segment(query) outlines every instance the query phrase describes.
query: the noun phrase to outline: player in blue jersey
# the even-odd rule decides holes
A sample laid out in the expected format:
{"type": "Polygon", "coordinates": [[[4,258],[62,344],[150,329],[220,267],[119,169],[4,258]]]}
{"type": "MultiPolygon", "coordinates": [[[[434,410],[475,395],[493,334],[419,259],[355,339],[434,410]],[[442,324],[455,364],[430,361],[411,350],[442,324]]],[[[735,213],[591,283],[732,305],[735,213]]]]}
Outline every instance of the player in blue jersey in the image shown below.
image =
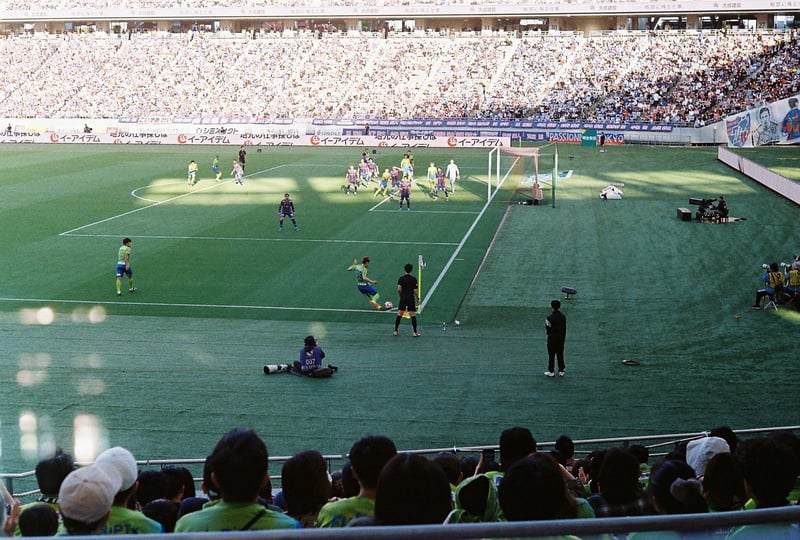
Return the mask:
{"type": "Polygon", "coordinates": [[[378,181],[381,177],[378,164],[371,158],[367,158],[367,167],[369,172],[370,180],[378,181]]]}
{"type": "Polygon", "coordinates": [[[445,196],[446,200],[449,200],[449,195],[447,187],[446,178],[445,174],[439,166],[435,173],[435,187],[432,193],[434,198],[434,199],[438,200],[438,193],[443,192],[445,196]]]}
{"type": "Polygon", "coordinates": [[[360,179],[360,185],[368,186],[370,182],[370,173],[368,161],[363,160],[359,162],[358,167],[360,179]]]}
{"type": "Polygon", "coordinates": [[[346,184],[346,196],[350,195],[352,189],[354,196],[357,195],[359,185],[358,180],[358,172],[353,164],[350,164],[349,168],[347,169],[345,178],[346,184]]]}
{"type": "Polygon", "coordinates": [[[390,195],[393,197],[399,192],[400,188],[400,168],[394,165],[390,171],[391,190],[390,195]]]}
{"type": "Polygon", "coordinates": [[[279,204],[279,231],[283,231],[283,223],[285,218],[287,217],[291,220],[295,230],[299,231],[298,225],[294,216],[294,205],[289,193],[285,193],[284,197],[279,204]]]}
{"type": "Polygon", "coordinates": [[[404,177],[400,184],[400,195],[399,210],[402,210],[403,202],[405,199],[407,206],[407,210],[411,211],[410,210],[410,195],[412,187],[411,180],[408,178],[404,177]]]}
{"type": "Polygon", "coordinates": [[[347,271],[356,271],[357,281],[357,287],[360,293],[368,297],[370,303],[375,309],[380,310],[381,306],[378,302],[380,295],[374,286],[378,282],[368,277],[368,270],[370,263],[369,257],[363,257],[360,265],[356,259],[347,269],[347,271]]]}

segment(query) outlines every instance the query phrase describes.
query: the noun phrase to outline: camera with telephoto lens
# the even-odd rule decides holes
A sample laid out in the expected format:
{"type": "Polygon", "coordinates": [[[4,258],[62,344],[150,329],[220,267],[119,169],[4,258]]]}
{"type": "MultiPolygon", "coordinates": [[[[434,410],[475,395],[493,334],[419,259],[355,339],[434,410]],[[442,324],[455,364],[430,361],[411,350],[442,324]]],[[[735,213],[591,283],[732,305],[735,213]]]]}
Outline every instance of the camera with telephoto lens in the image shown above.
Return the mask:
{"type": "Polygon", "coordinates": [[[787,268],[791,267],[792,263],[786,262],[781,262],[780,265],[781,268],[787,268]]]}
{"type": "Polygon", "coordinates": [[[695,205],[699,206],[700,210],[703,210],[711,207],[713,202],[717,200],[716,198],[689,198],[689,204],[695,205]]]}
{"type": "Polygon", "coordinates": [[[765,263],[761,265],[762,269],[767,270],[771,269],[770,268],[770,265],[765,263]]]}

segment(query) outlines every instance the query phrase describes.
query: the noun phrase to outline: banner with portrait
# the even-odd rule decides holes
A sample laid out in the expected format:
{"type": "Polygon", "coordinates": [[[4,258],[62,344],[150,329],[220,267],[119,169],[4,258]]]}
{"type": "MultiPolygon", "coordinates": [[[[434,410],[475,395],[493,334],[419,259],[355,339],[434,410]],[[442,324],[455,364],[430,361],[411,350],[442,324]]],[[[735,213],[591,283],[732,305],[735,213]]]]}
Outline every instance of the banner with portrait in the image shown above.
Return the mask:
{"type": "Polygon", "coordinates": [[[755,147],[770,144],[795,144],[800,143],[800,96],[794,96],[787,99],[754,108],[725,118],[724,122],[729,146],[734,147],[755,147]]]}

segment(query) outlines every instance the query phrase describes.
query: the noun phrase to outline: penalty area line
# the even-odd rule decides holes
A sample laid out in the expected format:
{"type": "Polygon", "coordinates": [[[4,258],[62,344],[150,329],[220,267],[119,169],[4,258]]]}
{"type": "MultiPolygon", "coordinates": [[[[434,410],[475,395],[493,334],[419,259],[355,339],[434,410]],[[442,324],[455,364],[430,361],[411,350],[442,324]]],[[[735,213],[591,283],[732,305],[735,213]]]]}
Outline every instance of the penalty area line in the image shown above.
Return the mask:
{"type": "MultiPolygon", "coordinates": [[[[104,223],[123,217],[164,204],[178,200],[196,193],[200,192],[220,186],[223,183],[215,184],[185,193],[160,201],[152,202],[152,204],[138,208],[100,220],[60,233],[59,236],[69,235],[70,234],[92,226],[104,223]]],[[[280,165],[246,175],[243,177],[248,178],[254,175],[263,173],[287,166],[286,164],[280,165]]],[[[147,202],[148,200],[136,195],[136,192],[147,187],[147,185],[132,191],[130,196],[147,202]]],[[[230,180],[225,181],[230,183],[230,180]]]]}
{"type": "Polygon", "coordinates": [[[122,300],[110,301],[73,300],[55,299],[19,298],[0,297],[0,302],[11,303],[23,302],[45,304],[118,305],[165,307],[190,308],[236,309],[260,311],[299,311],[353,313],[383,313],[383,310],[367,309],[333,308],[307,307],[281,306],[269,306],[226,304],[177,303],[157,302],[130,302],[122,300]]]}
{"type": "MultiPolygon", "coordinates": [[[[133,237],[139,240],[192,240],[217,241],[273,242],[302,243],[330,243],[373,244],[406,245],[449,246],[455,246],[459,244],[455,242],[429,242],[378,240],[318,239],[292,238],[235,237],[182,236],[163,235],[137,235],[133,237]]],[[[61,235],[76,238],[120,238],[119,234],[65,234],[61,235]]]]}

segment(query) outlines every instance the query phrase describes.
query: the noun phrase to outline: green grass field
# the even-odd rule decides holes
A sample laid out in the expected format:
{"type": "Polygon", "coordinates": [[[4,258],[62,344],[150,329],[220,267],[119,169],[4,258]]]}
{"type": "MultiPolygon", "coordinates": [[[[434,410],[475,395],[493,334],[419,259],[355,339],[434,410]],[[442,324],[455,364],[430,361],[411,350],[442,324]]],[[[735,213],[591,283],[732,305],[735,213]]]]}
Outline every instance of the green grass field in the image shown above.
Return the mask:
{"type": "MultiPolygon", "coordinates": [[[[40,454],[57,445],[92,458],[95,446],[123,445],[141,459],[203,457],[225,430],[236,426],[255,427],[276,456],[315,447],[325,453],[344,453],[363,433],[386,433],[403,449],[495,444],[502,428],[525,424],[541,442],[566,433],[577,439],[696,431],[727,423],[737,429],[796,424],[799,366],[794,359],[800,314],[787,309],[765,312],[750,310],[764,262],[785,261],[798,252],[798,208],[717,162],[715,149],[615,147],[602,154],[595,149],[559,145],[559,169],[574,171],[570,178],[558,181],[555,208],[548,197],[540,208],[513,204],[518,178],[510,177],[493,203],[486,206],[487,151],[415,150],[417,170],[455,158],[464,177],[451,201],[434,201],[417,188],[409,213],[366,192],[347,198],[342,190],[344,169],[359,158],[360,149],[270,149],[249,151],[245,187],[213,182],[209,164],[216,153],[228,164],[233,150],[221,147],[3,146],[0,209],[0,330],[3,344],[0,472],[30,470],[40,454]],[[366,254],[372,259],[371,273],[383,298],[396,301],[395,284],[404,264],[424,255],[422,338],[412,339],[409,321],[392,337],[393,314],[374,311],[357,291],[348,264],[366,254]],[[553,380],[542,376],[546,361],[543,321],[563,285],[579,290],[563,309],[569,320],[566,378],[553,380]],[[294,360],[306,334],[314,333],[339,371],[331,380],[308,380],[287,375],[263,376],[262,365],[294,360]],[[727,199],[737,223],[710,225],[678,221],[675,210],[690,198],[721,195],[727,199]],[[133,237],[133,265],[138,293],[115,296],[113,270],[122,237],[133,237]],[[278,231],[277,204],[287,190],[296,203],[300,231],[278,231]],[[611,182],[624,183],[624,200],[601,202],[597,194],[611,182]],[[190,158],[201,164],[199,185],[188,189],[184,173],[190,158]],[[639,367],[623,366],[622,359],[637,359],[639,367]]],[[[747,155],[797,179],[795,148],[774,148],[747,155]]],[[[381,168],[399,163],[401,150],[375,154],[381,168]]]]}

